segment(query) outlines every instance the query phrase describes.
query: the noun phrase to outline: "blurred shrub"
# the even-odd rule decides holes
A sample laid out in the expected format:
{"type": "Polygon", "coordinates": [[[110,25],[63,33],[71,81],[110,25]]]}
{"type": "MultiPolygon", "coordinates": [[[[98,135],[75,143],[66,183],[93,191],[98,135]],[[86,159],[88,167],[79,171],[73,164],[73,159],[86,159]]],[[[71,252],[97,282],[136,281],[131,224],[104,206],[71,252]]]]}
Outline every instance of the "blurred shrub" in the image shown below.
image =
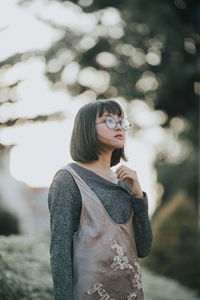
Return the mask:
{"type": "Polygon", "coordinates": [[[42,237],[38,238],[25,235],[19,236],[12,235],[8,237],[0,237],[0,299],[5,300],[48,300],[53,299],[53,286],[50,271],[49,255],[48,242],[47,238],[42,237]]]}
{"type": "Polygon", "coordinates": [[[0,207],[0,235],[4,235],[17,234],[19,233],[19,223],[18,219],[14,214],[10,212],[6,209],[1,206],[0,207]]]}
{"type": "Polygon", "coordinates": [[[199,296],[197,294],[194,290],[192,290],[189,288],[182,285],[175,280],[168,278],[164,276],[159,276],[154,273],[143,267],[142,273],[143,275],[143,286],[144,290],[145,300],[200,300],[199,296]]]}
{"type": "Polygon", "coordinates": [[[152,224],[153,233],[154,237],[153,242],[153,246],[150,255],[144,260],[144,264],[152,270],[158,273],[177,279],[184,284],[196,289],[200,292],[199,280],[200,276],[200,242],[198,228],[198,218],[197,213],[193,204],[194,203],[186,193],[182,191],[179,191],[172,200],[161,208],[160,213],[155,218],[152,224]]]}

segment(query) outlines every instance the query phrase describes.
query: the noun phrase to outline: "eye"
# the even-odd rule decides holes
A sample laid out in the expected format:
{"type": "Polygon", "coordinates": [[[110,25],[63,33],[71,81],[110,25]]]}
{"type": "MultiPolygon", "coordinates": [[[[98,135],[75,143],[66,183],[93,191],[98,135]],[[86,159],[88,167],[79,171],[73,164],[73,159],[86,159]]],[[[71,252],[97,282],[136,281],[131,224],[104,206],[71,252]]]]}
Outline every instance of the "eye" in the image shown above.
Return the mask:
{"type": "Polygon", "coordinates": [[[114,119],[112,117],[108,117],[106,120],[108,124],[109,123],[111,124],[115,123],[114,119]]]}
{"type": "Polygon", "coordinates": [[[126,130],[128,130],[131,126],[131,125],[127,119],[122,119],[121,123],[123,128],[126,130]]]}

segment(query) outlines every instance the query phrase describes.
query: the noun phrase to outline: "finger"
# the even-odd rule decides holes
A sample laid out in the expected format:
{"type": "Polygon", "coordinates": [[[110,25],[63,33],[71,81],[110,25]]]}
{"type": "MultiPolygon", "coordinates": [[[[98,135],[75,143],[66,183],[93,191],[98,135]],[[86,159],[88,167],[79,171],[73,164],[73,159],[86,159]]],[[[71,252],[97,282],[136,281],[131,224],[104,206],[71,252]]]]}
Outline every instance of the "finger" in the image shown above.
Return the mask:
{"type": "Polygon", "coordinates": [[[122,180],[127,179],[125,178],[129,178],[126,174],[122,176],[121,179],[122,180]]]}
{"type": "Polygon", "coordinates": [[[126,175],[127,177],[127,172],[125,171],[121,171],[119,175],[118,173],[117,176],[118,178],[122,178],[122,176],[126,175]]]}
{"type": "Polygon", "coordinates": [[[115,172],[116,173],[117,173],[122,169],[121,166],[117,168],[115,172]]]}
{"type": "Polygon", "coordinates": [[[123,171],[124,170],[121,170],[117,172],[117,176],[120,177],[123,171]]]}
{"type": "Polygon", "coordinates": [[[121,166],[117,168],[115,172],[118,173],[122,171],[122,170],[126,170],[127,168],[125,166],[121,166]]]}

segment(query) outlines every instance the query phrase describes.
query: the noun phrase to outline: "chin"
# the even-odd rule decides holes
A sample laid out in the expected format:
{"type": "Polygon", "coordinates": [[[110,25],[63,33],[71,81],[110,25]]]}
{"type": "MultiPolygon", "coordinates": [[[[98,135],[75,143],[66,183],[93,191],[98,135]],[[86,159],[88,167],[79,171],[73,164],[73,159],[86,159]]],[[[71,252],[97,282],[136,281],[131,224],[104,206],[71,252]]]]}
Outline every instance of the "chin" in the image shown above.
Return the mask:
{"type": "Polygon", "coordinates": [[[122,144],[115,145],[115,149],[114,150],[123,148],[124,147],[124,143],[122,144]]]}

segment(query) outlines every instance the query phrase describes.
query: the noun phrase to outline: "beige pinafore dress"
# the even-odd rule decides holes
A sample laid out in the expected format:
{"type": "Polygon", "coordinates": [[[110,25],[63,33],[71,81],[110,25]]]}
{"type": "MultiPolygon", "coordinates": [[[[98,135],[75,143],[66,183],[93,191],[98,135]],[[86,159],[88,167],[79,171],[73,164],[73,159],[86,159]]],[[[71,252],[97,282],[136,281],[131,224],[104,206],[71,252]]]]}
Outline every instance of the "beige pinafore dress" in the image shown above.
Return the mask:
{"type": "Polygon", "coordinates": [[[95,194],[76,172],[69,165],[62,167],[69,171],[72,175],[80,191],[82,198],[82,208],[79,229],[74,233],[73,248],[73,300],[132,300],[130,299],[144,300],[141,278],[141,270],[137,253],[132,223],[133,213],[128,221],[124,224],[118,224],[113,221],[106,211],[100,200],[95,194]]]}

